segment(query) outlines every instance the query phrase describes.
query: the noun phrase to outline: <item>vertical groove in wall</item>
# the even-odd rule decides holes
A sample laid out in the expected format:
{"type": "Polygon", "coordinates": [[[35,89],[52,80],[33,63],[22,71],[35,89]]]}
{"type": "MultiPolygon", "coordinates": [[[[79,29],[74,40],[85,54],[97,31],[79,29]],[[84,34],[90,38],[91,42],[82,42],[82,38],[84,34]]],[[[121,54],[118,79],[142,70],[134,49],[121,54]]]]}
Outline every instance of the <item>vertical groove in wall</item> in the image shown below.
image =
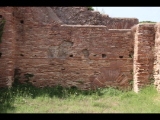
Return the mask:
{"type": "Polygon", "coordinates": [[[137,68],[137,62],[136,62],[138,58],[138,29],[139,25],[135,26],[136,28],[135,27],[136,30],[134,36],[134,49],[133,62],[133,81],[134,79],[133,84],[133,89],[136,93],[140,90],[138,88],[138,84],[137,73],[138,75],[137,68]]]}

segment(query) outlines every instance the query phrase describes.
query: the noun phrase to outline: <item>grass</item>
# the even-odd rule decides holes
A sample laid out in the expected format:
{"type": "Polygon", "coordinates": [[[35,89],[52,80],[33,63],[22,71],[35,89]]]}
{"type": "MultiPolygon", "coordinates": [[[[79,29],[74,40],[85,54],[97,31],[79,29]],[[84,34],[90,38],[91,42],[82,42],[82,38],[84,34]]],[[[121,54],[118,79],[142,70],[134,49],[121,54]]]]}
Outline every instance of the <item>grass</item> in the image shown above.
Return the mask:
{"type": "Polygon", "coordinates": [[[132,91],[122,91],[112,88],[99,89],[95,91],[91,90],[87,91],[82,91],[75,88],[63,88],[59,86],[52,88],[47,87],[45,88],[37,88],[31,85],[25,84],[14,84],[12,88],[1,88],[0,91],[0,113],[159,113],[160,111],[160,95],[152,85],[147,87],[143,89],[137,94],[132,91]]]}

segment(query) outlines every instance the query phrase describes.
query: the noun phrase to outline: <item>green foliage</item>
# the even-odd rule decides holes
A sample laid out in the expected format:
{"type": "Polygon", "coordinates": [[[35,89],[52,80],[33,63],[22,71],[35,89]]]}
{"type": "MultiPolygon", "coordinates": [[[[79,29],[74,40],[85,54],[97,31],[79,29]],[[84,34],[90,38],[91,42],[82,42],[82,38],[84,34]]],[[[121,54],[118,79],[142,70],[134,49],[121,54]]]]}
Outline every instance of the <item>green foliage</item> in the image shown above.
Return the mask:
{"type": "Polygon", "coordinates": [[[129,80],[129,84],[132,85],[133,85],[133,80],[129,80]]]}
{"type": "Polygon", "coordinates": [[[0,88],[0,113],[56,113],[96,113],[115,113],[113,112],[119,113],[117,112],[124,113],[136,113],[140,112],[141,113],[145,112],[147,113],[160,112],[160,98],[158,93],[154,87],[152,85],[142,89],[139,94],[132,92],[134,91],[127,91],[127,92],[112,88],[100,88],[96,90],[79,90],[75,87],[67,88],[65,88],[59,85],[54,87],[50,87],[38,88],[28,83],[24,84],[16,83],[14,83],[13,87],[9,88],[0,88]]]}
{"type": "Polygon", "coordinates": [[[88,7],[88,11],[89,10],[93,11],[94,10],[93,7],[88,7]]]}
{"type": "Polygon", "coordinates": [[[151,21],[141,21],[138,23],[155,23],[157,22],[151,21]]]}
{"type": "Polygon", "coordinates": [[[149,78],[150,83],[153,84],[154,84],[155,79],[153,78],[155,77],[150,77],[152,78],[149,78]]]}
{"type": "Polygon", "coordinates": [[[0,21],[0,43],[2,42],[1,38],[2,39],[4,24],[5,26],[5,20],[3,19],[1,20],[0,21]]]}

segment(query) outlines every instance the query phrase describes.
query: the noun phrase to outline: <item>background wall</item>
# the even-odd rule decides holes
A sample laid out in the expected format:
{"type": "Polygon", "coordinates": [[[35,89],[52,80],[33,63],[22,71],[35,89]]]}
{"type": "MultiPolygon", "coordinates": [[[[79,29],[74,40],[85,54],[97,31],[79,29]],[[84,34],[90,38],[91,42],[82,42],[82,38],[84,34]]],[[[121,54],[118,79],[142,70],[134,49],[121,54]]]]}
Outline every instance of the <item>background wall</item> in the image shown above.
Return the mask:
{"type": "Polygon", "coordinates": [[[81,89],[87,89],[110,86],[121,88],[126,88],[131,89],[133,81],[133,72],[134,74],[134,89],[136,91],[143,86],[150,83],[150,81],[153,75],[153,69],[154,55],[153,51],[155,35],[154,28],[154,24],[140,24],[136,26],[135,35],[131,29],[121,29],[124,28],[129,28],[137,22],[137,19],[128,19],[110,18],[106,15],[102,15],[96,12],[88,11],[86,7],[63,8],[59,7],[40,7],[42,8],[34,7],[8,7],[2,8],[1,6],[1,14],[5,17],[6,21],[3,37],[3,41],[0,45],[0,50],[2,54],[0,60],[0,76],[1,86],[10,86],[13,80],[13,77],[18,78],[22,82],[30,78],[30,81],[36,86],[44,87],[45,86],[52,86],[60,84],[67,87],[72,86],[76,86],[81,89]],[[68,10],[69,17],[67,19],[64,13],[68,10]],[[83,24],[81,25],[65,25],[67,24],[83,24]],[[134,55],[134,64],[133,61],[133,53],[134,55]],[[85,17],[87,14],[89,18],[85,17]],[[70,12],[74,10],[74,13],[70,12]]]}
{"type": "Polygon", "coordinates": [[[112,18],[105,14],[101,14],[97,11],[92,11],[87,9],[89,8],[86,7],[52,7],[53,10],[59,18],[63,23],[63,24],[78,25],[76,24],[83,25],[104,25],[109,29],[129,29],[133,26],[139,23],[138,19],[136,18],[112,18]]]}
{"type": "MultiPolygon", "coordinates": [[[[44,25],[38,25],[41,23],[34,24],[34,28],[31,23],[24,19],[23,30],[23,35],[17,38],[16,51],[16,69],[20,72],[16,75],[19,76],[21,81],[26,80],[25,74],[33,74],[31,81],[34,85],[42,87],[45,86],[52,86],[60,84],[67,87],[71,86],[75,86],[81,89],[89,89],[98,87],[113,86],[121,88],[131,88],[130,82],[132,79],[132,74],[133,62],[132,58],[133,50],[133,40],[131,30],[109,30],[104,26],[90,26],[74,25],[70,25],[54,26],[50,24],[44,25]]],[[[17,26],[17,30],[21,28],[17,26]]]]}

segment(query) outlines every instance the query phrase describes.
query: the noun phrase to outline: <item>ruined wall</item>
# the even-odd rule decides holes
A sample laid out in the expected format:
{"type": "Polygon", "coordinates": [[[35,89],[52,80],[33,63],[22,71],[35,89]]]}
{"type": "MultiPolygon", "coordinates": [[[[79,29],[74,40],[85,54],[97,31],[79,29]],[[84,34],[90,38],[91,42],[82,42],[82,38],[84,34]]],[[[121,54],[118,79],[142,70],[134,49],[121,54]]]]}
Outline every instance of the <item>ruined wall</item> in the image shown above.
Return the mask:
{"type": "Polygon", "coordinates": [[[131,57],[133,50],[133,41],[131,33],[131,30],[107,30],[105,26],[90,26],[72,25],[52,26],[51,24],[45,25],[34,25],[24,21],[23,28],[23,38],[19,37],[17,41],[16,47],[17,51],[16,56],[17,59],[16,64],[17,75],[20,79],[22,81],[27,79],[25,75],[30,74],[34,75],[30,80],[34,85],[42,87],[47,86],[52,86],[60,84],[66,87],[75,86],[81,89],[89,89],[99,87],[113,86],[121,88],[132,88],[129,82],[133,79],[132,76],[133,61],[131,57]]]}
{"type": "Polygon", "coordinates": [[[111,18],[110,16],[109,22],[108,20],[106,25],[108,29],[131,29],[131,27],[139,23],[138,19],[136,18],[111,18]]]}
{"type": "Polygon", "coordinates": [[[87,9],[89,8],[85,7],[52,7],[53,10],[61,20],[64,24],[77,25],[77,24],[82,25],[104,25],[109,29],[129,29],[134,25],[139,23],[138,19],[136,18],[112,18],[105,14],[101,14],[97,11],[92,11],[87,9]]]}
{"type": "Polygon", "coordinates": [[[155,38],[154,25],[156,24],[149,24],[145,23],[147,24],[138,24],[135,29],[136,29],[135,33],[134,46],[134,78],[134,91],[137,92],[139,91],[139,89],[146,85],[151,83],[151,81],[153,78],[153,72],[154,54],[154,48],[155,38]]]}
{"type": "Polygon", "coordinates": [[[133,50],[133,37],[130,29],[117,30],[113,29],[109,29],[105,26],[84,25],[62,25],[63,22],[56,15],[50,7],[43,7],[39,8],[35,7],[15,7],[13,8],[1,8],[1,12],[7,21],[4,29],[3,40],[0,49],[2,53],[0,60],[0,77],[0,81],[1,86],[10,86],[14,77],[19,79],[22,82],[29,79],[36,86],[42,87],[47,86],[52,86],[60,84],[65,87],[76,86],[81,89],[88,89],[100,87],[112,86],[122,88],[130,88],[132,87],[130,83],[133,80],[132,75],[133,62],[132,58],[133,50]]]}
{"type": "Polygon", "coordinates": [[[160,76],[159,71],[160,67],[159,58],[159,29],[160,24],[139,24],[134,27],[134,30],[129,29],[134,25],[138,23],[138,19],[111,18],[107,15],[98,14],[99,12],[87,10],[87,7],[0,7],[0,19],[4,18],[6,21],[2,38],[2,43],[0,43],[0,87],[11,86],[14,78],[18,79],[22,82],[29,80],[34,85],[39,87],[60,85],[67,87],[75,86],[81,89],[93,89],[99,87],[105,87],[109,86],[121,88],[131,89],[133,81],[134,92],[138,92],[140,88],[151,83],[155,78],[155,85],[157,86],[157,90],[160,90],[160,76]]]}
{"type": "Polygon", "coordinates": [[[0,16],[5,19],[5,23],[2,38],[2,42],[0,44],[0,54],[1,52],[0,59],[0,87],[11,86],[12,84],[13,79],[14,75],[14,71],[15,59],[14,60],[15,52],[15,27],[14,18],[12,12],[13,14],[14,8],[12,7],[0,7],[0,16]]]}
{"type": "Polygon", "coordinates": [[[154,76],[155,82],[154,83],[158,91],[160,91],[160,23],[157,23],[155,26],[155,49],[154,50],[155,54],[154,58],[155,56],[154,67],[154,76]]]}

